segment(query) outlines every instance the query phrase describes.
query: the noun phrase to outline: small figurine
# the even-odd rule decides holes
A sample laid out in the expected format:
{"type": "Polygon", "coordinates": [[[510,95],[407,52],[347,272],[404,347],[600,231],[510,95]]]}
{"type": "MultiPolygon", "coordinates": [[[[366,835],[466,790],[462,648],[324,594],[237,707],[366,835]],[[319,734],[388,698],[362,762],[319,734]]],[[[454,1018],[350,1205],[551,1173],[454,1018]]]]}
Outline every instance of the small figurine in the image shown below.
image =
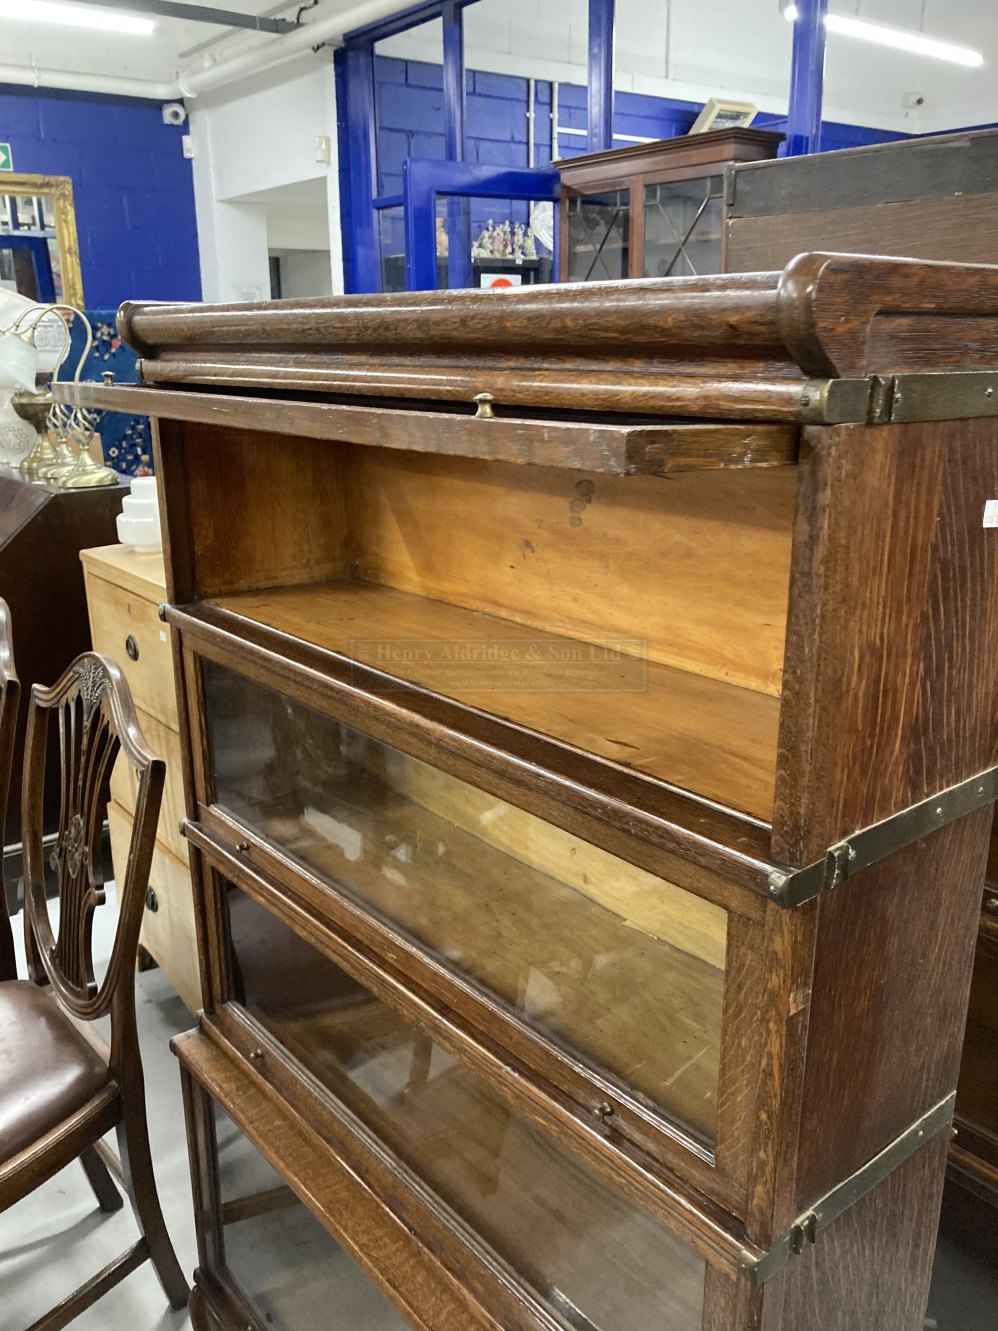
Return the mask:
{"type": "Polygon", "coordinates": [[[443,219],[440,217],[436,217],[436,231],[435,235],[436,243],[436,253],[437,257],[447,257],[449,250],[449,242],[443,219]]]}

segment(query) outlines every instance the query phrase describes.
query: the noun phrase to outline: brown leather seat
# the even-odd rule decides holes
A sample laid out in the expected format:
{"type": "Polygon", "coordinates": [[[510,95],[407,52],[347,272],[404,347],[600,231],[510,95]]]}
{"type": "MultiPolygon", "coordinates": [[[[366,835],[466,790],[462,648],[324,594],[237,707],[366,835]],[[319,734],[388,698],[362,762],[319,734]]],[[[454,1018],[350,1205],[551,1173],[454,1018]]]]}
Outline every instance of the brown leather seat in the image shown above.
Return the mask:
{"type": "Polygon", "coordinates": [[[0,1162],[8,1160],[36,1142],[83,1106],[112,1080],[109,1068],[38,985],[18,980],[0,983],[0,1162]]]}

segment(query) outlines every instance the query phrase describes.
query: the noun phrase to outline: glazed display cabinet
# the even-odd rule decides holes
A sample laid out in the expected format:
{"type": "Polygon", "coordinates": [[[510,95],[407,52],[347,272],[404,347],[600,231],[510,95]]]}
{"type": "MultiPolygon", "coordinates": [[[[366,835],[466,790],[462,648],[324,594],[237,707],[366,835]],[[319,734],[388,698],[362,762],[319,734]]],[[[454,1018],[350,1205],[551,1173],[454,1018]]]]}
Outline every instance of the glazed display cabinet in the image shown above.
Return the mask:
{"type": "Polygon", "coordinates": [[[712,274],[723,272],[726,211],[725,172],[728,166],[774,158],[783,134],[753,129],[725,129],[573,158],[558,164],[561,177],[560,214],[560,281],[583,282],[649,277],[681,277],[712,274]]]}
{"type": "Polygon", "coordinates": [[[142,386],[61,385],[66,401],[153,417],[166,539],[167,604],[176,668],[204,1008],[195,1030],[175,1041],[186,1096],[199,1242],[195,1321],[228,1331],[374,1326],[442,1331],[920,1331],[925,1310],[996,789],[997,530],[990,523],[998,488],[998,269],[808,254],[776,274],[217,306],[124,306],[119,330],[142,355],[142,386]]]}

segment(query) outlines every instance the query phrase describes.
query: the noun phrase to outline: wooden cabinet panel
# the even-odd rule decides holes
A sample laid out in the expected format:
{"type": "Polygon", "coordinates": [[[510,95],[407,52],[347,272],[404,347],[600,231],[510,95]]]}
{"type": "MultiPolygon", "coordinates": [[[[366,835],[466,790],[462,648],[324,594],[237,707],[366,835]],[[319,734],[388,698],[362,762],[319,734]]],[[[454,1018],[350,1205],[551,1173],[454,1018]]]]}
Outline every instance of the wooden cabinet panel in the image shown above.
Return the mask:
{"type": "MultiPolygon", "coordinates": [[[[159,964],[191,1012],[201,1007],[199,963],[187,844],[179,831],[186,809],[170,632],[159,617],[159,607],[165,596],[164,562],[160,554],[139,554],[127,546],[116,545],[82,552],[94,648],[119,664],[131,689],[139,724],[149,748],[167,764],[150,884],[156,904],[144,911],[140,942],[150,958],[159,964]]],[[[110,787],[112,802],[109,813],[113,860],[117,876],[123,872],[138,787],[131,764],[119,758],[112,773],[110,787]]]]}
{"type": "MultiPolygon", "coordinates": [[[[141,730],[151,750],[166,762],[166,775],[156,839],[161,847],[168,850],[184,865],[187,860],[187,845],[180,831],[180,824],[185,815],[185,801],[179,735],[140,707],[135,708],[141,730]]],[[[111,777],[111,796],[125,810],[134,810],[138,785],[134,770],[126,760],[118,759],[111,777]]]]}
{"type": "Polygon", "coordinates": [[[88,576],[88,599],[94,648],[117,662],[128,681],[136,705],[176,733],[178,723],[171,650],[167,627],[159,620],[157,603],[100,577],[88,576]]]}
{"type": "MultiPolygon", "coordinates": [[[[201,988],[190,874],[188,866],[157,844],[150,871],[149,886],[154,896],[147,898],[140,935],[140,943],[159,964],[188,1009],[194,1013],[201,1005],[201,988]]],[[[126,863],[133,822],[132,814],[113,802],[107,809],[113,861],[117,867],[126,863]]]]}

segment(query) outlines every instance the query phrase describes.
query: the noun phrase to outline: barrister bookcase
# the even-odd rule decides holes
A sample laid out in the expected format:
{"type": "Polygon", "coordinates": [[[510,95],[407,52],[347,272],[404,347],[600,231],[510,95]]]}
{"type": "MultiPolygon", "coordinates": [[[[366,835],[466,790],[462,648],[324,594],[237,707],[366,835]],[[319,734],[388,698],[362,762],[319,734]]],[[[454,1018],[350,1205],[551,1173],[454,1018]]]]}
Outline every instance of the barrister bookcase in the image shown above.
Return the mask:
{"type": "Polygon", "coordinates": [[[124,306],[119,330],[142,357],[142,386],[65,385],[66,401],[151,415],[165,512],[167,601],[176,665],[204,1007],[195,1030],[175,1041],[186,1096],[199,1244],[194,1311],[197,1326],[525,1331],[916,1331],[923,1323],[995,795],[998,500],[998,269],[810,253],[776,273],[497,292],[441,292],[228,306],[124,306]]]}

